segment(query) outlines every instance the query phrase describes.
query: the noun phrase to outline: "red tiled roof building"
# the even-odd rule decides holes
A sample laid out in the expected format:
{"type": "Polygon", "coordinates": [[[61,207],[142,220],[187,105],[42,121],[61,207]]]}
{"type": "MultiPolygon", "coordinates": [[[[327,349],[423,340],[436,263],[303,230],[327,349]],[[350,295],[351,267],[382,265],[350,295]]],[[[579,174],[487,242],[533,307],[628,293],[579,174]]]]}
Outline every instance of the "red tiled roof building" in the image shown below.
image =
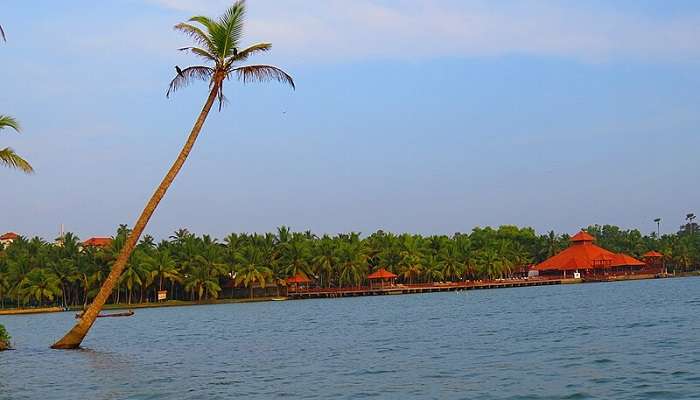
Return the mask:
{"type": "Polygon", "coordinates": [[[93,237],[89,239],[88,239],[81,244],[85,247],[102,247],[102,248],[110,246],[112,242],[112,239],[108,237],[93,237]]]}
{"type": "Polygon", "coordinates": [[[11,244],[12,242],[20,237],[20,235],[14,232],[8,232],[0,236],[0,249],[1,249],[5,246],[11,244]]]}
{"type": "Polygon", "coordinates": [[[0,240],[14,240],[18,238],[19,238],[19,234],[18,234],[14,232],[8,232],[0,236],[0,240]]]}
{"type": "Polygon", "coordinates": [[[559,275],[563,277],[574,277],[577,272],[584,277],[588,275],[626,274],[640,269],[646,265],[645,263],[625,254],[612,252],[594,244],[595,238],[591,235],[584,231],[580,231],[570,239],[572,244],[566,249],[537,265],[531,268],[542,275],[559,275]]]}

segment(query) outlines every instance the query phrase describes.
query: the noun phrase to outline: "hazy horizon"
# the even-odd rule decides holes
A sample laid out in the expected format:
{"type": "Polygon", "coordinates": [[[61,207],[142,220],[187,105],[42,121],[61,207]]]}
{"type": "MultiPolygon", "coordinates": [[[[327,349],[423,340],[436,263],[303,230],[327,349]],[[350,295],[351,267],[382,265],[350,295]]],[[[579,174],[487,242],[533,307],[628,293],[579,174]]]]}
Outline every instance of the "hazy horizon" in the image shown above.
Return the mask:
{"type": "MultiPolygon", "coordinates": [[[[299,0],[250,0],[245,43],[272,41],[272,53],[248,61],[279,65],[296,78],[296,92],[277,84],[227,84],[229,103],[222,112],[212,112],[189,161],[154,215],[146,233],[162,239],[180,227],[221,238],[231,232],[270,232],[282,225],[321,233],[389,231],[434,234],[469,232],[475,226],[517,225],[572,234],[585,225],[610,224],[647,233],[657,230],[653,218],[663,218],[661,232],[676,232],[686,213],[700,211],[700,157],[700,112],[700,3],[689,1],[549,2],[507,1],[496,4],[484,1],[328,1],[317,4],[299,0]]],[[[120,222],[131,226],[180,148],[206,96],[206,84],[196,84],[166,99],[164,93],[177,65],[183,66],[199,62],[176,51],[190,41],[171,27],[195,14],[218,15],[230,1],[152,0],[52,2],[8,0],[0,17],[8,42],[0,44],[2,61],[0,113],[17,117],[24,133],[1,132],[0,147],[10,146],[34,164],[36,175],[0,168],[0,178],[8,189],[0,213],[0,234],[9,231],[53,239],[62,225],[82,238],[112,235],[120,222]]]]}

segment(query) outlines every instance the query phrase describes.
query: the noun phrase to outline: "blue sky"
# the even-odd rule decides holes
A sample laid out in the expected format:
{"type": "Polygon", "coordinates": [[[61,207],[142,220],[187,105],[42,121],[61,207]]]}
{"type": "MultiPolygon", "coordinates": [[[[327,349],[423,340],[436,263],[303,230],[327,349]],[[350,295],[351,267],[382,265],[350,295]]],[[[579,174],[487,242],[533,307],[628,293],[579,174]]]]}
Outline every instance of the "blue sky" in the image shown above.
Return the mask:
{"type": "MultiPolygon", "coordinates": [[[[277,84],[228,85],[229,106],[211,114],[193,154],[153,218],[147,232],[161,238],[180,227],[221,237],[230,232],[269,231],[280,225],[323,233],[384,230],[430,234],[468,231],[475,226],[514,224],[569,233],[593,223],[609,223],[650,232],[655,228],[652,218],[663,217],[662,230],[675,231],[686,212],[700,212],[700,134],[700,4],[695,1],[480,1],[358,0],[354,1],[250,0],[245,43],[272,41],[273,52],[253,61],[281,66],[297,80],[296,92],[277,84]]],[[[0,210],[0,230],[53,238],[61,223],[81,237],[112,234],[117,224],[133,222],[180,147],[206,97],[206,84],[195,85],[166,100],[164,92],[176,66],[197,61],[174,50],[189,43],[171,27],[195,14],[218,15],[228,1],[165,0],[43,1],[4,0],[0,20],[9,41],[0,45],[1,81],[0,112],[17,117],[23,124],[23,135],[2,132],[0,145],[12,147],[32,162],[38,173],[28,176],[2,168],[0,177],[6,190],[0,210]]]]}

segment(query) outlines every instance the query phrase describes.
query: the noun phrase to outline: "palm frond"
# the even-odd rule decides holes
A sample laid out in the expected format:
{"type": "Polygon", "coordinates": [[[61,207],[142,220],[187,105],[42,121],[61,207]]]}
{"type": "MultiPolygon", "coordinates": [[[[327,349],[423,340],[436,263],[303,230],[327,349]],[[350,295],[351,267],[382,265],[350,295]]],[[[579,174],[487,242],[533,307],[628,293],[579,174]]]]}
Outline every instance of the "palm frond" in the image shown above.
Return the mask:
{"type": "Polygon", "coordinates": [[[249,65],[232,69],[232,72],[236,72],[240,80],[244,83],[251,81],[265,82],[266,81],[276,81],[289,84],[295,90],[295,85],[292,77],[282,70],[276,67],[267,65],[249,65]]]}
{"type": "Polygon", "coordinates": [[[14,118],[9,116],[1,115],[0,116],[0,130],[1,130],[7,127],[11,128],[18,132],[21,130],[19,122],[14,118]]]}
{"type": "Polygon", "coordinates": [[[248,58],[256,53],[261,52],[265,52],[270,51],[272,47],[272,43],[258,43],[240,51],[231,59],[232,62],[239,61],[244,61],[248,59],[248,58]]]}
{"type": "Polygon", "coordinates": [[[219,49],[219,55],[223,58],[228,58],[236,47],[242,35],[243,29],[243,21],[245,14],[245,0],[238,0],[221,16],[218,22],[223,31],[220,32],[219,43],[221,45],[219,49]]]}
{"type": "Polygon", "coordinates": [[[204,16],[194,16],[189,19],[190,22],[196,22],[204,26],[209,32],[209,36],[211,37],[212,30],[216,30],[217,24],[217,23],[208,17],[204,16]]]}
{"type": "Polygon", "coordinates": [[[209,61],[218,62],[218,60],[216,56],[212,54],[208,51],[197,47],[184,47],[177,50],[184,51],[188,51],[196,55],[197,56],[209,61]]]}
{"type": "Polygon", "coordinates": [[[18,155],[10,148],[5,148],[0,150],[0,164],[6,166],[10,168],[18,169],[26,173],[33,173],[34,171],[30,164],[25,160],[18,155]]]}
{"type": "Polygon", "coordinates": [[[202,25],[206,29],[210,44],[209,52],[222,59],[221,53],[221,49],[226,41],[225,30],[217,21],[205,16],[195,16],[189,19],[190,22],[196,22],[202,25]]]}
{"type": "Polygon", "coordinates": [[[187,86],[194,80],[210,80],[213,73],[213,69],[205,66],[191,66],[193,67],[188,67],[182,70],[181,74],[177,74],[170,83],[165,97],[169,97],[172,92],[187,86]]]}
{"type": "Polygon", "coordinates": [[[174,29],[184,33],[194,40],[198,44],[207,48],[211,52],[214,48],[210,36],[199,28],[190,24],[186,23],[180,23],[176,25],[175,24],[174,29]]]}

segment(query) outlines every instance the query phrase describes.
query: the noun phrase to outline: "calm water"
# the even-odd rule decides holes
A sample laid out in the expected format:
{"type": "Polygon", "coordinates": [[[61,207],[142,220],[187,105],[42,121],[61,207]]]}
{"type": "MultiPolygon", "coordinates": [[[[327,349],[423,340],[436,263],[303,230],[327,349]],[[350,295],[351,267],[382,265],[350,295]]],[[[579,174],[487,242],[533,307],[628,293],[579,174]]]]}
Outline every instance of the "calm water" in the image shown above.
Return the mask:
{"type": "Polygon", "coordinates": [[[0,318],[15,338],[16,351],[0,353],[0,399],[131,399],[328,398],[543,399],[586,399],[700,399],[700,278],[686,278],[635,282],[542,287],[399,296],[277,302],[139,310],[133,318],[99,320],[84,345],[90,349],[79,351],[53,351],[46,348],[74,322],[72,313],[0,318]]]}

